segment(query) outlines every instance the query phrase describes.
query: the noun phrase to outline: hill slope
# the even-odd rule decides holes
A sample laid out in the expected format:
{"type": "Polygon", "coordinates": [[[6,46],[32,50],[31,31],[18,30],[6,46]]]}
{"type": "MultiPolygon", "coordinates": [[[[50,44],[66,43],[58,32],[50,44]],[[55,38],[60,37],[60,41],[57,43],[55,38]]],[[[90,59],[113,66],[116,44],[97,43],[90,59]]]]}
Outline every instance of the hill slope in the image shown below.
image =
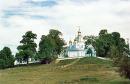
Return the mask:
{"type": "Polygon", "coordinates": [[[54,64],[42,65],[36,64],[38,65],[32,65],[20,67],[13,68],[4,70],[0,70],[0,84],[130,84],[130,81],[120,77],[118,73],[116,72],[115,71],[116,68],[112,67],[111,62],[112,61],[107,61],[96,58],[82,58],[77,60],[78,59],[65,60],[58,62],[60,63],[54,64]],[[70,66],[68,66],[65,65],[69,65],[70,66]]]}

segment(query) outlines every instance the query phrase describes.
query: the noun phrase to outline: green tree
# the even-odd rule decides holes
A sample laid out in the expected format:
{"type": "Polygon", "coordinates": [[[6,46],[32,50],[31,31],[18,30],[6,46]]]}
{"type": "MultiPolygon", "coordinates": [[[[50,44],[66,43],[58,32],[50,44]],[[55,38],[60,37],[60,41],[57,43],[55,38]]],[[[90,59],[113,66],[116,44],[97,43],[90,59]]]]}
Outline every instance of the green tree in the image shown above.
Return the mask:
{"type": "Polygon", "coordinates": [[[88,53],[91,57],[92,55],[92,50],[89,48],[87,52],[87,55],[88,53]]]}
{"type": "Polygon", "coordinates": [[[36,58],[40,59],[41,63],[49,63],[53,60],[57,58],[57,57],[61,52],[63,49],[64,41],[60,36],[63,34],[61,32],[57,30],[51,29],[49,32],[49,34],[45,36],[44,34],[41,38],[41,42],[40,40],[39,46],[38,57],[36,58]]]}
{"type": "Polygon", "coordinates": [[[129,78],[130,80],[130,66],[129,68],[130,64],[130,56],[129,58],[130,54],[129,45],[127,44],[126,43],[124,38],[121,38],[120,33],[118,32],[107,33],[107,30],[101,30],[99,34],[99,37],[96,41],[96,46],[97,54],[100,56],[104,56],[104,57],[108,56],[112,59],[115,66],[119,67],[119,71],[122,77],[123,75],[125,78],[129,78]]]}
{"type": "Polygon", "coordinates": [[[125,52],[128,53],[128,48],[126,43],[124,39],[122,38],[120,38],[120,33],[116,32],[112,32],[112,37],[113,41],[111,47],[111,49],[110,53],[111,51],[111,56],[115,63],[118,64],[119,64],[119,60],[121,60],[124,55],[123,53],[125,52]]]}
{"type": "Polygon", "coordinates": [[[120,54],[118,48],[118,47],[113,45],[112,47],[111,45],[110,53],[110,57],[113,61],[113,64],[116,65],[119,63],[120,58],[120,54]]]}
{"type": "Polygon", "coordinates": [[[85,48],[87,48],[87,44],[88,45],[92,44],[95,48],[95,44],[96,42],[97,36],[89,35],[91,36],[84,36],[83,38],[85,41],[85,48]]]}
{"type": "Polygon", "coordinates": [[[0,59],[0,69],[3,69],[7,67],[5,66],[7,66],[5,62],[7,62],[3,59],[0,59]]]}
{"type": "Polygon", "coordinates": [[[108,34],[107,29],[104,29],[99,32],[99,36],[105,35],[108,34]]]}
{"type": "MultiPolygon", "coordinates": [[[[112,44],[113,41],[112,36],[111,34],[107,33],[99,33],[99,36],[97,40],[96,38],[95,46],[97,53],[97,55],[102,57],[106,57],[110,55],[110,48],[112,44]]],[[[104,31],[106,31],[105,29],[104,31]]],[[[102,31],[102,30],[101,29],[101,31],[102,31]]]]}
{"type": "Polygon", "coordinates": [[[1,69],[6,68],[13,67],[14,65],[14,60],[15,62],[14,57],[15,56],[13,56],[11,51],[10,48],[6,47],[4,47],[0,52],[0,68],[3,68],[1,69]]]}
{"type": "Polygon", "coordinates": [[[31,31],[28,31],[24,34],[26,35],[21,36],[24,38],[20,41],[21,45],[20,44],[17,48],[19,52],[17,54],[16,52],[16,57],[17,61],[21,62],[22,61],[27,62],[28,65],[29,59],[29,58],[33,58],[31,59],[35,58],[36,53],[36,49],[37,45],[34,40],[37,39],[37,35],[35,34],[31,31]]]}

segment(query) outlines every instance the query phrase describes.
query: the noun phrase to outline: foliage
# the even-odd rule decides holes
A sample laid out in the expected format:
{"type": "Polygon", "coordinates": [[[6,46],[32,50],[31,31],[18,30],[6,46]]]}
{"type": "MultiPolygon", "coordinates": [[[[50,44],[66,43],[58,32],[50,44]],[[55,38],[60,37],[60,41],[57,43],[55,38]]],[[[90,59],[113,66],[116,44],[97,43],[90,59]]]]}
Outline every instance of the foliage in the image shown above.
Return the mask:
{"type": "Polygon", "coordinates": [[[99,36],[106,35],[108,33],[106,29],[104,29],[100,31],[99,36]]]}
{"type": "Polygon", "coordinates": [[[84,36],[83,38],[85,41],[85,46],[92,44],[95,48],[95,44],[96,42],[97,36],[89,35],[91,36],[84,36]]]}
{"type": "Polygon", "coordinates": [[[103,30],[101,30],[99,34],[99,37],[96,41],[96,47],[97,55],[102,57],[106,57],[110,55],[110,50],[111,46],[113,43],[112,35],[106,32],[106,30],[104,30],[105,33],[100,33],[103,32],[103,30]]]}
{"type": "Polygon", "coordinates": [[[101,30],[99,34],[98,40],[97,38],[96,41],[96,47],[97,55],[103,57],[110,57],[113,61],[114,65],[119,67],[119,71],[121,75],[122,76],[123,76],[130,79],[130,66],[129,68],[130,64],[130,58],[128,57],[130,54],[129,45],[127,44],[126,43],[123,37],[122,39],[119,32],[116,32],[108,33],[107,30],[101,30]]]}
{"type": "Polygon", "coordinates": [[[63,49],[63,48],[64,43],[65,45],[64,40],[59,36],[63,34],[61,32],[57,30],[51,29],[49,32],[49,34],[45,36],[44,34],[41,38],[41,40],[39,44],[39,49],[37,57],[38,56],[37,58],[41,60],[42,63],[48,63],[52,61],[53,59],[57,58],[58,54],[59,56],[60,54],[63,49]]]}
{"type": "Polygon", "coordinates": [[[88,53],[91,57],[92,55],[92,50],[89,48],[87,52],[87,55],[88,53]]]}
{"type": "Polygon", "coordinates": [[[25,61],[23,62],[27,62],[28,65],[29,58],[34,58],[34,57],[36,53],[36,49],[37,45],[34,41],[36,38],[37,40],[37,35],[33,33],[31,32],[33,31],[28,31],[24,34],[26,35],[21,36],[24,38],[20,41],[21,45],[20,44],[17,48],[19,52],[17,54],[16,52],[16,57],[17,61],[21,62],[25,61]]]}
{"type": "Polygon", "coordinates": [[[106,29],[100,31],[98,39],[96,39],[95,46],[97,53],[98,56],[105,57],[110,57],[114,58],[112,57],[116,55],[113,53],[118,52],[119,55],[117,56],[121,56],[123,52],[126,48],[126,44],[124,39],[120,37],[120,33],[116,32],[108,33],[106,29]],[[117,49],[114,49],[115,48],[117,49]]]}
{"type": "Polygon", "coordinates": [[[120,61],[119,67],[121,67],[119,69],[120,75],[125,77],[126,78],[130,79],[130,59],[127,55],[123,57],[120,61]]]}
{"type": "Polygon", "coordinates": [[[0,69],[2,69],[6,68],[5,60],[1,59],[0,60],[0,69]]]}
{"type": "Polygon", "coordinates": [[[0,68],[4,69],[5,68],[13,67],[14,65],[14,56],[13,56],[11,51],[10,48],[6,47],[4,47],[0,52],[0,68]]]}

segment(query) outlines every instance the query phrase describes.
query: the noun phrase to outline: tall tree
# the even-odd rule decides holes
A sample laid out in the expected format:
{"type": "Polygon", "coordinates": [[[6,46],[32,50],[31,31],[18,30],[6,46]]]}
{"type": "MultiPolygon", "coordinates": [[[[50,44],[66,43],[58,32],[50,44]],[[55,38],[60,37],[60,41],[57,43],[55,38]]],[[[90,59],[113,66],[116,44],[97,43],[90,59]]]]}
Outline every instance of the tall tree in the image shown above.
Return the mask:
{"type": "Polygon", "coordinates": [[[57,58],[57,57],[61,52],[63,49],[64,41],[60,36],[63,34],[61,32],[57,30],[52,29],[48,32],[50,33],[46,36],[44,34],[41,38],[41,40],[39,44],[38,59],[40,59],[42,63],[50,63],[53,59],[57,58]]]}
{"type": "Polygon", "coordinates": [[[89,48],[87,52],[87,54],[90,54],[88,55],[92,57],[92,50],[89,48]]]}
{"type": "Polygon", "coordinates": [[[84,36],[83,38],[85,41],[85,45],[89,45],[92,44],[95,48],[95,44],[97,37],[98,36],[89,35],[91,36],[84,36]]]}
{"type": "Polygon", "coordinates": [[[95,44],[96,47],[95,46],[97,53],[97,55],[103,57],[109,56],[109,53],[110,53],[110,47],[112,43],[113,42],[112,35],[106,32],[108,30],[101,30],[101,32],[99,33],[99,36],[98,39],[96,39],[96,43],[95,44]],[[101,33],[102,32],[102,33],[101,33]],[[105,32],[105,33],[104,33],[105,32]]]}
{"type": "Polygon", "coordinates": [[[18,61],[22,61],[27,62],[28,65],[29,59],[30,58],[34,58],[34,57],[36,54],[36,49],[37,45],[34,40],[37,39],[37,35],[35,34],[31,31],[28,31],[24,34],[26,35],[21,36],[24,38],[20,41],[21,45],[20,44],[17,48],[19,52],[17,53],[16,54],[16,58],[18,61]]]}

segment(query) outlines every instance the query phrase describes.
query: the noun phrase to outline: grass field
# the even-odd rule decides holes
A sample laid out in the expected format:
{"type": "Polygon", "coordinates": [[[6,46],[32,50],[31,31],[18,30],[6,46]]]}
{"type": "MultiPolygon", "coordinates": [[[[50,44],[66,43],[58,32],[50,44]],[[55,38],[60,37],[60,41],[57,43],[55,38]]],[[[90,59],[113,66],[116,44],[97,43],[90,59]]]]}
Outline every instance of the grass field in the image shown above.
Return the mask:
{"type": "Polygon", "coordinates": [[[55,63],[44,65],[42,65],[38,64],[25,66],[13,68],[2,70],[0,70],[0,84],[130,84],[130,81],[126,79],[120,77],[115,67],[112,67],[111,61],[107,61],[96,58],[83,58],[81,59],[77,60],[77,59],[60,61],[59,63],[55,64],[55,63]],[[66,67],[63,67],[67,65],[70,65],[66,67]],[[72,61],[73,63],[71,66],[72,61]],[[76,60],[78,61],[76,62],[73,61],[77,61],[76,60]]]}

